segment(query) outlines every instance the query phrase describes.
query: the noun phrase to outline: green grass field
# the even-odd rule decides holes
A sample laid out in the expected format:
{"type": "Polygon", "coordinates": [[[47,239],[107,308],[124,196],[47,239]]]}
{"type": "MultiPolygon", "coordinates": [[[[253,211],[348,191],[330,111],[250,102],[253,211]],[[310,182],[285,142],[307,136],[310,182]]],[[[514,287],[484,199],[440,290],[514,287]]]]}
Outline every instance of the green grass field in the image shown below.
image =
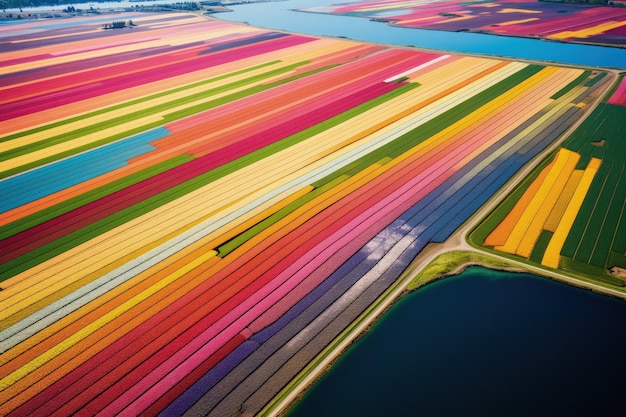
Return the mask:
{"type": "MultiPolygon", "coordinates": [[[[589,116],[574,133],[560,145],[581,155],[577,169],[584,169],[592,157],[601,159],[602,163],[581,206],[561,252],[561,269],[613,286],[624,286],[624,281],[610,274],[610,269],[615,267],[626,269],[626,228],[623,219],[626,196],[626,176],[624,172],[626,157],[626,107],[601,103],[589,116]]],[[[537,177],[539,173],[555,156],[551,153],[488,215],[472,233],[470,237],[471,243],[481,247],[487,236],[508,214],[524,192],[537,177]]],[[[535,264],[540,263],[551,234],[544,231],[528,261],[535,264]]],[[[519,256],[502,254],[513,259],[523,260],[519,256]]]]}

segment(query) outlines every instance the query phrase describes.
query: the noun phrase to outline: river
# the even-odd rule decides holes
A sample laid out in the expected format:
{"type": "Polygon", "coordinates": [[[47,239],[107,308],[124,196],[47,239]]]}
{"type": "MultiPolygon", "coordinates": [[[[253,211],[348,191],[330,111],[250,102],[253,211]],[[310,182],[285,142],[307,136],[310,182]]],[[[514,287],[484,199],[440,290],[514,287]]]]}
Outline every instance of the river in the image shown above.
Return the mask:
{"type": "MultiPolygon", "coordinates": [[[[626,69],[626,49],[619,48],[567,43],[465,32],[450,32],[396,27],[362,18],[325,14],[300,12],[296,10],[341,3],[341,0],[287,0],[285,1],[271,1],[228,6],[233,11],[216,15],[221,19],[236,22],[245,22],[256,26],[314,35],[344,37],[356,40],[405,46],[412,46],[434,50],[553,62],[557,63],[595,67],[626,69]]],[[[132,1],[124,0],[117,2],[78,2],[72,4],[79,9],[92,7],[96,9],[118,8],[169,3],[174,2],[170,0],[160,0],[132,1]]],[[[67,5],[52,6],[21,8],[25,12],[44,10],[63,10],[67,5]]],[[[17,12],[19,9],[7,9],[7,12],[17,12]]]]}
{"type": "Polygon", "coordinates": [[[527,38],[510,37],[464,32],[449,32],[396,27],[362,18],[324,14],[299,12],[294,9],[299,9],[333,4],[342,2],[335,0],[287,0],[289,1],[267,2],[229,6],[234,11],[217,15],[221,19],[238,22],[245,22],[262,27],[315,35],[342,37],[364,41],[465,53],[544,61],[584,66],[626,69],[626,49],[578,44],[572,44],[527,38]]]}

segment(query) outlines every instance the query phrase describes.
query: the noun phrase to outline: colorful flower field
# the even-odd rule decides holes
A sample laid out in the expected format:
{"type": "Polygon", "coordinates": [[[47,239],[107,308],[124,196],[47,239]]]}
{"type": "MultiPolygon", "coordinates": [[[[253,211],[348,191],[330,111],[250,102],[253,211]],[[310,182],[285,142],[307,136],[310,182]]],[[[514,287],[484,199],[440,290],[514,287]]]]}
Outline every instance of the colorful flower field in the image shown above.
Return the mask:
{"type": "Polygon", "coordinates": [[[380,20],[398,26],[449,31],[462,31],[483,32],[510,36],[537,37],[562,41],[621,46],[626,45],[626,9],[604,6],[530,0],[473,1],[468,2],[457,0],[433,1],[407,1],[385,0],[383,1],[364,1],[340,3],[335,5],[310,8],[305,11],[346,15],[380,20]]]}
{"type": "Polygon", "coordinates": [[[622,77],[622,78],[616,89],[610,97],[607,103],[622,106],[626,106],[626,78],[622,77]]]}
{"type": "Polygon", "coordinates": [[[548,164],[529,178],[523,186],[512,194],[486,222],[481,233],[486,235],[481,242],[486,246],[522,257],[549,267],[571,271],[618,286],[625,286],[622,271],[626,270],[626,223],[623,218],[626,204],[626,178],[624,171],[626,156],[623,133],[626,128],[626,108],[623,104],[624,84],[623,80],[605,102],[601,104],[564,143],[555,156],[548,160],[548,164]]]}
{"type": "MultiPolygon", "coordinates": [[[[31,22],[0,29],[0,189],[3,196],[0,217],[0,415],[225,415],[257,413],[320,352],[401,276],[418,253],[430,242],[443,242],[525,164],[576,122],[610,78],[601,72],[441,54],[275,32],[187,15],[127,15],[137,26],[112,30],[101,29],[111,16],[31,22]]],[[[576,171],[595,167],[583,145],[576,171]]],[[[586,195],[590,195],[608,162],[605,156],[586,195]]]]}

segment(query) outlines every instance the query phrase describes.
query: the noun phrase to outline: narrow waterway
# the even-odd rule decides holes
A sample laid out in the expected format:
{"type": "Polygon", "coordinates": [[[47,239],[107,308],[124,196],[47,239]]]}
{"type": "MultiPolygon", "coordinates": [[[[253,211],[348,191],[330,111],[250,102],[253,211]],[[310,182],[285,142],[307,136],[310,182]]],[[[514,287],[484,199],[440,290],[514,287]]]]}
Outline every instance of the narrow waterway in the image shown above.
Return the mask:
{"type": "MultiPolygon", "coordinates": [[[[287,0],[283,1],[270,1],[229,6],[233,11],[214,15],[218,18],[235,22],[244,22],[256,26],[313,35],[343,37],[363,41],[417,47],[445,51],[554,62],[556,63],[619,69],[626,69],[626,49],[579,44],[571,44],[526,38],[520,38],[464,32],[449,32],[396,27],[362,18],[316,13],[306,13],[297,10],[340,3],[336,0],[287,0]]],[[[122,9],[128,7],[171,3],[171,0],[157,0],[135,1],[124,0],[116,2],[78,2],[73,5],[78,8],[87,9],[91,7],[98,9],[117,8],[122,9]]],[[[42,10],[64,10],[68,5],[25,7],[20,10],[27,13],[42,10]]],[[[7,12],[17,12],[21,9],[7,9],[7,12]]],[[[9,24],[15,21],[6,21],[2,24],[9,24]]]]}
{"type": "Polygon", "coordinates": [[[409,46],[448,51],[554,62],[568,64],[626,69],[626,49],[578,44],[571,44],[534,39],[499,36],[464,32],[448,32],[396,27],[362,18],[314,13],[305,13],[296,10],[300,9],[342,3],[336,0],[286,0],[288,1],[266,2],[229,6],[234,11],[215,15],[221,19],[238,22],[245,22],[255,26],[315,35],[342,37],[364,41],[409,46]]]}

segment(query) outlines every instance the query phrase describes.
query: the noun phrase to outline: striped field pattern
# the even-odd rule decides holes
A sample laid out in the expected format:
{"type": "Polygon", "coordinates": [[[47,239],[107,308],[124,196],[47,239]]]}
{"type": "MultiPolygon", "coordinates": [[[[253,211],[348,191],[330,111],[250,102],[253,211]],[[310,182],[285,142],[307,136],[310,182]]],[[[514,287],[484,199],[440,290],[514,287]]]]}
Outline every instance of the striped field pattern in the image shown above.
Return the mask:
{"type": "Polygon", "coordinates": [[[560,252],[565,240],[578,213],[591,183],[601,164],[601,160],[593,157],[585,170],[574,170],[580,159],[580,155],[561,147],[550,165],[544,169],[501,223],[491,233],[485,240],[485,245],[493,245],[496,250],[518,255],[529,259],[543,230],[554,233],[549,242],[541,263],[558,269],[560,252]]]}
{"type": "Polygon", "coordinates": [[[135,28],[103,30],[108,16],[25,23],[0,32],[0,241],[0,414],[13,416],[118,415],[212,415],[255,414],[397,279],[427,243],[444,241],[507,181],[584,113],[593,91],[602,84],[600,72],[442,54],[276,32],[185,15],[128,15],[135,28]]]}
{"type": "Polygon", "coordinates": [[[621,82],[619,83],[617,88],[608,101],[608,103],[622,106],[626,106],[626,78],[622,77],[621,82]]]}
{"type": "Polygon", "coordinates": [[[626,9],[597,4],[579,4],[572,2],[554,2],[535,0],[502,0],[495,2],[478,1],[470,2],[455,0],[437,0],[411,1],[383,0],[379,1],[339,2],[330,6],[322,6],[305,9],[313,12],[339,14],[380,20],[397,26],[448,31],[470,31],[511,36],[537,37],[562,41],[619,46],[626,44],[626,9]]]}
{"type": "Polygon", "coordinates": [[[480,243],[500,251],[520,256],[548,267],[563,269],[616,286],[625,286],[623,272],[626,268],[626,222],[624,216],[626,205],[626,179],[624,172],[626,157],[624,130],[626,126],[626,108],[622,104],[624,80],[619,78],[613,89],[598,106],[562,144],[557,153],[534,177],[524,181],[479,228],[485,237],[480,243]]]}

